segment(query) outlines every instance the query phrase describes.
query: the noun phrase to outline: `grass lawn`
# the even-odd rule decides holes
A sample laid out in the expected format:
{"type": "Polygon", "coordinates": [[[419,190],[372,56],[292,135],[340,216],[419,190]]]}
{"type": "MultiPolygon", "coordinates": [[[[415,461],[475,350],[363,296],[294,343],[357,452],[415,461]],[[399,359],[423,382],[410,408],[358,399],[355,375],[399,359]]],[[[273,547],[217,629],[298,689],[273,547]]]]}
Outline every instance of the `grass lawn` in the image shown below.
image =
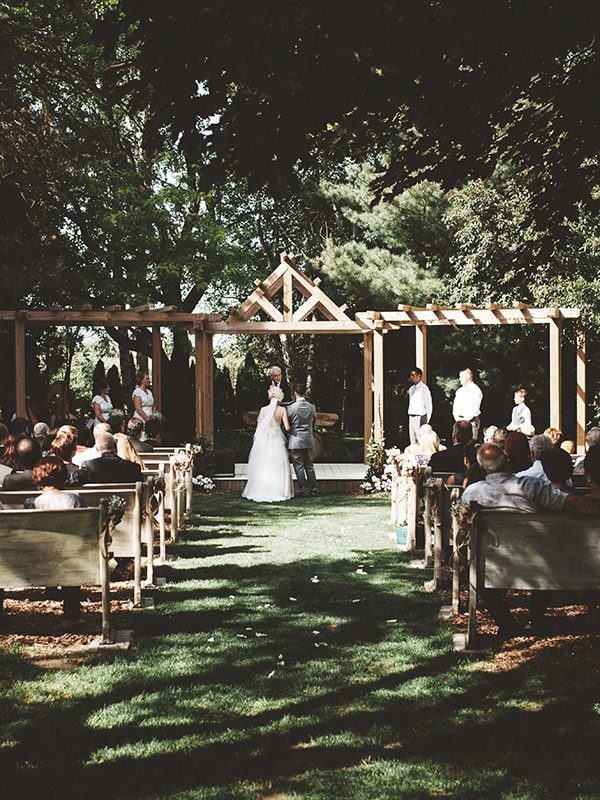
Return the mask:
{"type": "Polygon", "coordinates": [[[136,649],[113,659],[62,670],[39,669],[18,651],[0,650],[0,784],[5,798],[145,798],[244,800],[398,800],[418,798],[600,799],[600,649],[597,637],[565,635],[544,643],[516,640],[496,655],[464,660],[453,653],[451,630],[436,619],[442,597],[422,592],[423,572],[409,567],[410,556],[399,554],[388,538],[388,501],[376,498],[326,497],[271,506],[254,504],[230,495],[197,498],[194,519],[172,552],[177,558],[159,571],[169,582],[156,596],[157,610],[122,616],[121,625],[134,624],[136,649]]]}

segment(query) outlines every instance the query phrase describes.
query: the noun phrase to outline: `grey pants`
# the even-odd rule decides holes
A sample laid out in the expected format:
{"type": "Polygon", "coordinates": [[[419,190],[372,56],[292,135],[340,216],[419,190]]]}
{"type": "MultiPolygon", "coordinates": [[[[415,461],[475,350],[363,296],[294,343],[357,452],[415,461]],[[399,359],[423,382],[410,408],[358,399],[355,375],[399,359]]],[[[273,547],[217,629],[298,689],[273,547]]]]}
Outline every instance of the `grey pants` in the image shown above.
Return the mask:
{"type": "Polygon", "coordinates": [[[309,492],[316,492],[317,488],[316,479],[311,449],[289,449],[289,453],[298,483],[298,494],[305,495],[309,492]]]}
{"type": "Polygon", "coordinates": [[[416,444],[418,441],[418,432],[421,426],[427,422],[427,418],[426,415],[422,415],[418,416],[414,415],[409,415],[409,430],[410,444],[416,444]]]}

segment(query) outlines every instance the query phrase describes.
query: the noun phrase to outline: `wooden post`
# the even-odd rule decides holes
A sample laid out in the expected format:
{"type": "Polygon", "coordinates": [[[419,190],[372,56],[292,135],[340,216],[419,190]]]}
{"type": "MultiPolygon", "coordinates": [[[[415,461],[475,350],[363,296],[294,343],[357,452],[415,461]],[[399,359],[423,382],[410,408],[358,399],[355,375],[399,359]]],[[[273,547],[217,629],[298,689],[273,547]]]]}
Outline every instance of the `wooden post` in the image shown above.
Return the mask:
{"type": "Polygon", "coordinates": [[[363,360],[364,422],[364,458],[366,463],[367,457],[367,448],[371,435],[373,423],[373,334],[371,332],[363,334],[363,360]]]}
{"type": "Polygon", "coordinates": [[[161,330],[159,325],[152,325],[152,388],[156,411],[160,411],[162,406],[162,383],[161,360],[162,353],[161,330]]]}
{"type": "Polygon", "coordinates": [[[550,427],[554,427],[560,430],[562,413],[561,402],[562,369],[561,348],[561,344],[562,322],[561,318],[552,318],[549,323],[549,361],[550,403],[550,427]]]}
{"type": "Polygon", "coordinates": [[[587,404],[586,391],[586,333],[583,328],[579,328],[576,333],[576,436],[577,452],[583,454],[585,446],[586,424],[586,408],[587,404]]]}
{"type": "Polygon", "coordinates": [[[26,418],[27,414],[26,403],[25,342],[25,318],[15,319],[15,411],[17,416],[26,418]]]}
{"type": "Polygon", "coordinates": [[[291,322],[293,317],[293,284],[292,273],[289,268],[284,274],[283,279],[283,316],[284,322],[291,322]]]}
{"type": "Polygon", "coordinates": [[[195,429],[197,438],[205,434],[205,408],[204,385],[205,361],[205,338],[202,330],[196,330],[194,335],[195,339],[195,429]]]}
{"type": "Polygon", "coordinates": [[[422,378],[423,382],[427,383],[427,327],[424,325],[415,325],[415,366],[421,369],[423,373],[422,378]]]}
{"type": "Polygon", "coordinates": [[[374,438],[377,440],[383,440],[384,436],[384,371],[383,330],[379,329],[375,329],[373,333],[373,362],[374,366],[373,373],[373,386],[374,390],[373,394],[374,416],[374,438]]]}
{"type": "Polygon", "coordinates": [[[206,343],[205,344],[205,394],[206,398],[205,413],[205,435],[212,443],[214,439],[214,366],[213,343],[213,334],[205,334],[206,343]]]}

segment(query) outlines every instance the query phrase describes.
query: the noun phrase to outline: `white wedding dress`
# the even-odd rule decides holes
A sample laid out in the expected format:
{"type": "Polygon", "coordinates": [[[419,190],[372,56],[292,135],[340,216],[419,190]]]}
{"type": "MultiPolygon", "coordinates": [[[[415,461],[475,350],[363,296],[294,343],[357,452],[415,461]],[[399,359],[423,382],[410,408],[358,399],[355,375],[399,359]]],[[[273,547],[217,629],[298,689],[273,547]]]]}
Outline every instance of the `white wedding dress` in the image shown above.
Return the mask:
{"type": "Polygon", "coordinates": [[[273,398],[258,422],[248,463],[248,479],[242,497],[258,502],[279,502],[287,500],[293,497],[291,469],[286,442],[281,426],[275,421],[275,414],[277,407],[277,399],[273,398]]]}

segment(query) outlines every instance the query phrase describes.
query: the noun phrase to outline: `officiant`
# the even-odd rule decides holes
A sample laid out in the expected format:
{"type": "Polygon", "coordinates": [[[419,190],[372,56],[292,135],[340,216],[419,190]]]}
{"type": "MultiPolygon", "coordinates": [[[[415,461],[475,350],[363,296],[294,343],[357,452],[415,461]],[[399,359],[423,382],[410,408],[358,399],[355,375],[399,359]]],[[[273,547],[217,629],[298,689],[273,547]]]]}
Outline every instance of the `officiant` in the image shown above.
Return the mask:
{"type": "Polygon", "coordinates": [[[274,365],[269,368],[268,373],[269,379],[261,388],[261,403],[264,403],[270,388],[274,386],[280,389],[284,395],[283,402],[288,404],[291,400],[291,392],[288,384],[283,377],[282,371],[279,366],[274,365]]]}

